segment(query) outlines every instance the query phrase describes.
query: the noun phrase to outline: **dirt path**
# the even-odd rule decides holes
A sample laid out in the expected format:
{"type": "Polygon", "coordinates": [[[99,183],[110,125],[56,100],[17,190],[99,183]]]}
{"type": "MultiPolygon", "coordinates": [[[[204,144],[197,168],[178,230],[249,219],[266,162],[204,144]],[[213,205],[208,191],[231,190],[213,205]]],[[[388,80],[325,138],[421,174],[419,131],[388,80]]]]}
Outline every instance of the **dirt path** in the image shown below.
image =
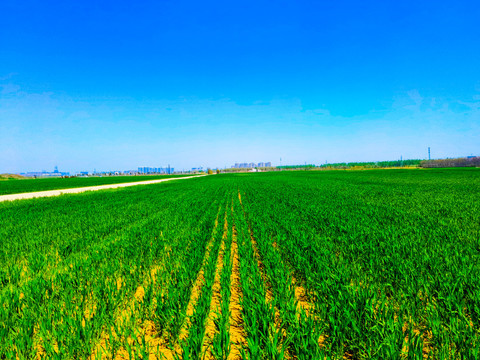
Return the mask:
{"type": "Polygon", "coordinates": [[[93,186],[76,188],[66,189],[52,190],[37,192],[14,194],[4,195],[0,196],[0,202],[4,201],[8,201],[46,197],[59,196],[57,195],[80,193],[88,191],[93,191],[126,187],[134,186],[139,185],[143,185],[154,184],[166,181],[175,180],[180,180],[193,178],[198,177],[207,176],[205,175],[196,175],[198,176],[193,176],[173,178],[162,179],[125,183],[116,184],[93,186]]]}

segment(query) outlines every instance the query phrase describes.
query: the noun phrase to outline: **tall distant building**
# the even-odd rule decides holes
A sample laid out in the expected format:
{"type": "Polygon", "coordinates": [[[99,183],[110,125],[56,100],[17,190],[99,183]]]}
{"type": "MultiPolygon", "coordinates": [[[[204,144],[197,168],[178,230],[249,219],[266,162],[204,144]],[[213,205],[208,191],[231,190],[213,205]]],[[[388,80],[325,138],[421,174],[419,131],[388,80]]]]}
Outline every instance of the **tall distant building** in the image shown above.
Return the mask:
{"type": "Polygon", "coordinates": [[[265,165],[265,167],[271,167],[272,166],[271,162],[266,162],[265,165]]]}

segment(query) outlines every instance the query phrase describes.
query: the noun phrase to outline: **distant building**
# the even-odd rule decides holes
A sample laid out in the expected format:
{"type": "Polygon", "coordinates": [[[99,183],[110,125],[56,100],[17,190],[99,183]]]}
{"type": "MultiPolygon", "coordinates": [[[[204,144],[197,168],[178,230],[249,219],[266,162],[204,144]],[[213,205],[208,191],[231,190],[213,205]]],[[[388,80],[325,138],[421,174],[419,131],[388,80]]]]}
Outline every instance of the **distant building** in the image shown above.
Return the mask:
{"type": "Polygon", "coordinates": [[[48,172],[44,170],[40,172],[32,172],[20,173],[20,175],[22,175],[26,177],[55,177],[70,176],[70,172],[61,172],[59,171],[57,166],[56,165],[53,172],[48,172]]]}
{"type": "Polygon", "coordinates": [[[139,167],[138,169],[138,173],[145,174],[173,174],[175,169],[169,166],[165,168],[161,167],[139,167]]]}
{"type": "Polygon", "coordinates": [[[256,163],[252,162],[248,163],[244,162],[246,163],[236,163],[230,167],[232,168],[241,169],[245,169],[261,167],[271,167],[271,162],[262,162],[256,163]]]}

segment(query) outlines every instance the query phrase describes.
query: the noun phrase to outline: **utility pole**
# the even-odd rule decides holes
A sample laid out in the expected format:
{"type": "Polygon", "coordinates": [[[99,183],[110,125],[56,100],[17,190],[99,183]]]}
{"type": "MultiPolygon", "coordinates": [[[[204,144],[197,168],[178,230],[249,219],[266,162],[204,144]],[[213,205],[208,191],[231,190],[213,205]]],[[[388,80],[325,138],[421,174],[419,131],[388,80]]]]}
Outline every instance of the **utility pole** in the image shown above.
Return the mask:
{"type": "Polygon", "coordinates": [[[428,160],[431,160],[430,151],[430,147],[428,147],[428,160]]]}

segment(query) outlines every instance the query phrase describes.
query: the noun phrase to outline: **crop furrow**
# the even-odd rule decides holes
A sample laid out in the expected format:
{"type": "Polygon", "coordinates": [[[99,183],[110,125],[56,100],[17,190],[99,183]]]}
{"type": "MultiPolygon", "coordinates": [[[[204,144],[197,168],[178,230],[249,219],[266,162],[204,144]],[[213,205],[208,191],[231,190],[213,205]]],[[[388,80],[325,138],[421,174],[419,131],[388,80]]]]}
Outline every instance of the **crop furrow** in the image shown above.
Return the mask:
{"type": "Polygon", "coordinates": [[[218,255],[215,270],[214,280],[212,288],[212,295],[209,309],[205,324],[205,333],[203,338],[202,351],[202,358],[207,359],[214,359],[211,348],[215,335],[217,331],[216,324],[222,316],[221,311],[222,296],[221,287],[221,275],[223,270],[225,251],[225,242],[228,235],[228,230],[227,211],[225,211],[223,232],[222,237],[219,254],[218,255]]]}
{"type": "Polygon", "coordinates": [[[243,309],[241,302],[243,296],[240,275],[240,263],[238,251],[237,234],[235,227],[232,227],[232,239],[231,252],[230,256],[232,260],[232,270],[230,278],[230,300],[228,308],[230,313],[229,323],[230,347],[230,351],[228,355],[228,360],[236,360],[241,358],[242,349],[247,346],[245,331],[242,313],[243,309]]]}

